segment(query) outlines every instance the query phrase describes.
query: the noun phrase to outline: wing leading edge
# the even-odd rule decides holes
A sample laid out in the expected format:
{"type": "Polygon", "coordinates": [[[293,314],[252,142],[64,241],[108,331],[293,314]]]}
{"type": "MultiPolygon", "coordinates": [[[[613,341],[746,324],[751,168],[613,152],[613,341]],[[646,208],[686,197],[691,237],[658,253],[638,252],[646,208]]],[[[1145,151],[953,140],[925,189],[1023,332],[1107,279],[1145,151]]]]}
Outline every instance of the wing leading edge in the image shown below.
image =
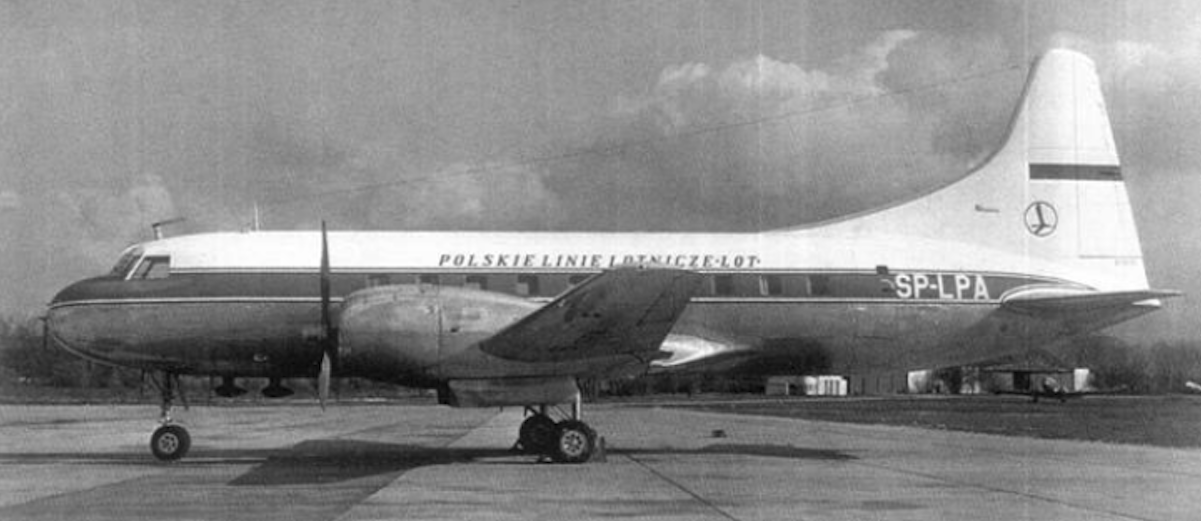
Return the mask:
{"type": "Polygon", "coordinates": [[[524,362],[556,362],[622,355],[649,355],[656,352],[692,297],[699,292],[702,279],[698,273],[675,268],[632,266],[608,270],[583,282],[563,295],[481,343],[483,352],[502,358],[524,362]]]}

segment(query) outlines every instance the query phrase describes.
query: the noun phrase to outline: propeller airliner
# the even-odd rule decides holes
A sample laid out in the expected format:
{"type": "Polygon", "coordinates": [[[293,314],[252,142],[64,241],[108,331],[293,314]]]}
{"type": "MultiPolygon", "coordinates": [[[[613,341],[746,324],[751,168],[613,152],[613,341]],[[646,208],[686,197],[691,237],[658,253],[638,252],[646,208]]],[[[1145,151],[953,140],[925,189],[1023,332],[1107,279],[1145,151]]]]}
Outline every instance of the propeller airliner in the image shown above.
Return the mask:
{"type": "Polygon", "coordinates": [[[186,235],[143,242],[127,249],[109,274],[72,283],[53,298],[46,317],[51,338],[65,349],[89,360],[161,374],[162,424],[151,437],[151,451],[162,460],[181,459],[191,446],[188,432],[170,417],[179,375],[221,376],[220,396],[238,395],[237,378],[268,378],[268,396],[289,395],[280,379],[318,376],[323,400],[331,377],[355,377],[436,390],[441,403],[457,407],[522,406],[530,413],[517,434],[520,448],[564,462],[586,462],[596,450],[597,433],[581,419],[579,380],[660,371],[810,364],[825,374],[855,374],[960,365],[1056,344],[1148,313],[1177,292],[1149,288],[1135,224],[1095,67],[1088,58],[1072,50],[1052,50],[1035,61],[1003,144],[967,176],[915,199],[826,223],[753,233],[611,233],[264,231],[186,235]]]}

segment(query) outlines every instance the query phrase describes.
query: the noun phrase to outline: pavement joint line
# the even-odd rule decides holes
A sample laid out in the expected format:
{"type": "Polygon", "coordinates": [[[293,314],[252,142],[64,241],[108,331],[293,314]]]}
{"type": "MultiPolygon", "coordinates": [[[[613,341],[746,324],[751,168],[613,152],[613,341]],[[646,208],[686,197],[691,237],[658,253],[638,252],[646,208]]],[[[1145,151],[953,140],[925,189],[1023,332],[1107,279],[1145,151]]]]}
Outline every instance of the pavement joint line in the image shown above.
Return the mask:
{"type": "Polygon", "coordinates": [[[688,495],[707,507],[716,512],[723,517],[732,521],[742,521],[718,506],[714,503],[686,487],[682,484],[664,474],[643,461],[630,454],[622,454],[627,458],[634,463],[643,468],[653,475],[664,481],[688,495]]]}
{"type": "Polygon", "coordinates": [[[1013,490],[965,481],[956,481],[933,474],[905,469],[901,469],[882,464],[876,464],[859,461],[851,461],[850,464],[868,467],[902,474],[924,478],[949,484],[960,487],[978,489],[996,493],[1018,496],[1090,512],[1100,513],[1120,518],[1136,521],[1157,521],[1152,518],[1141,517],[1125,513],[1091,507],[1087,505],[1081,505],[1024,491],[1013,490]]]}

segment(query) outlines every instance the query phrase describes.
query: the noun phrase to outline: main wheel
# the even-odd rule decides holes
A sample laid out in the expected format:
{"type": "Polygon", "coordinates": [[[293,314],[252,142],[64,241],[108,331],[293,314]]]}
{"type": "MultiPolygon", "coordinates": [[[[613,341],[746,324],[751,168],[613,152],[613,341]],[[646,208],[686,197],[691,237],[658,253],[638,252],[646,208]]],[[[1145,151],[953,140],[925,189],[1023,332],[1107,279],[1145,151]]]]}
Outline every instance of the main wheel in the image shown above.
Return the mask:
{"type": "Polygon", "coordinates": [[[536,414],[526,419],[519,428],[519,442],[523,450],[530,453],[541,454],[547,454],[554,446],[557,434],[557,430],[554,421],[544,414],[536,414]]]}
{"type": "Polygon", "coordinates": [[[178,425],[170,424],[159,427],[151,436],[150,447],[153,454],[157,459],[164,461],[173,461],[182,458],[189,450],[191,441],[190,436],[186,429],[178,425]]]}
{"type": "Polygon", "coordinates": [[[557,462],[566,463],[584,463],[591,457],[595,449],[596,439],[595,431],[583,422],[576,420],[566,420],[557,424],[557,434],[555,444],[551,453],[552,458],[557,462]]]}

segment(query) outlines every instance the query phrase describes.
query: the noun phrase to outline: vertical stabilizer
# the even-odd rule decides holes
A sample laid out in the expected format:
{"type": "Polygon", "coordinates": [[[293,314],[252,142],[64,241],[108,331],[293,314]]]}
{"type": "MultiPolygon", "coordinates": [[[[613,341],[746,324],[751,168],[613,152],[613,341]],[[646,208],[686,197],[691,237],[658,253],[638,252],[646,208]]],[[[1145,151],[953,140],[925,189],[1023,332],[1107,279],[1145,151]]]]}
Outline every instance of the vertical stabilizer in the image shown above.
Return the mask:
{"type": "MultiPolygon", "coordinates": [[[[1025,131],[1032,209],[1026,217],[1027,227],[1033,236],[1029,244],[1033,253],[1045,253],[1067,258],[1075,257],[1085,264],[1121,264],[1141,257],[1141,249],[1103,96],[1093,61],[1074,51],[1054,50],[1043,56],[1037,65],[1024,103],[1025,116],[1019,116],[1014,132],[1025,131]]],[[[1138,285],[1146,286],[1140,265],[1138,281],[1138,285]]]]}
{"type": "Polygon", "coordinates": [[[1028,158],[1031,165],[1091,165],[1116,169],[1119,160],[1099,81],[1093,62],[1083,54],[1058,48],[1043,55],[1033,68],[1034,72],[1028,87],[1023,108],[1026,118],[1024,128],[1027,133],[1028,158]]]}
{"type": "Polygon", "coordinates": [[[1097,72],[1092,61],[1078,52],[1055,48],[1035,61],[1002,146],[985,162],[963,178],[922,197],[879,210],[810,228],[802,232],[869,243],[902,236],[910,245],[928,241],[930,248],[908,248],[875,256],[882,265],[886,256],[893,264],[950,265],[967,269],[984,266],[1001,271],[1048,275],[1106,290],[1126,290],[1147,288],[1137,232],[1097,72]]]}

